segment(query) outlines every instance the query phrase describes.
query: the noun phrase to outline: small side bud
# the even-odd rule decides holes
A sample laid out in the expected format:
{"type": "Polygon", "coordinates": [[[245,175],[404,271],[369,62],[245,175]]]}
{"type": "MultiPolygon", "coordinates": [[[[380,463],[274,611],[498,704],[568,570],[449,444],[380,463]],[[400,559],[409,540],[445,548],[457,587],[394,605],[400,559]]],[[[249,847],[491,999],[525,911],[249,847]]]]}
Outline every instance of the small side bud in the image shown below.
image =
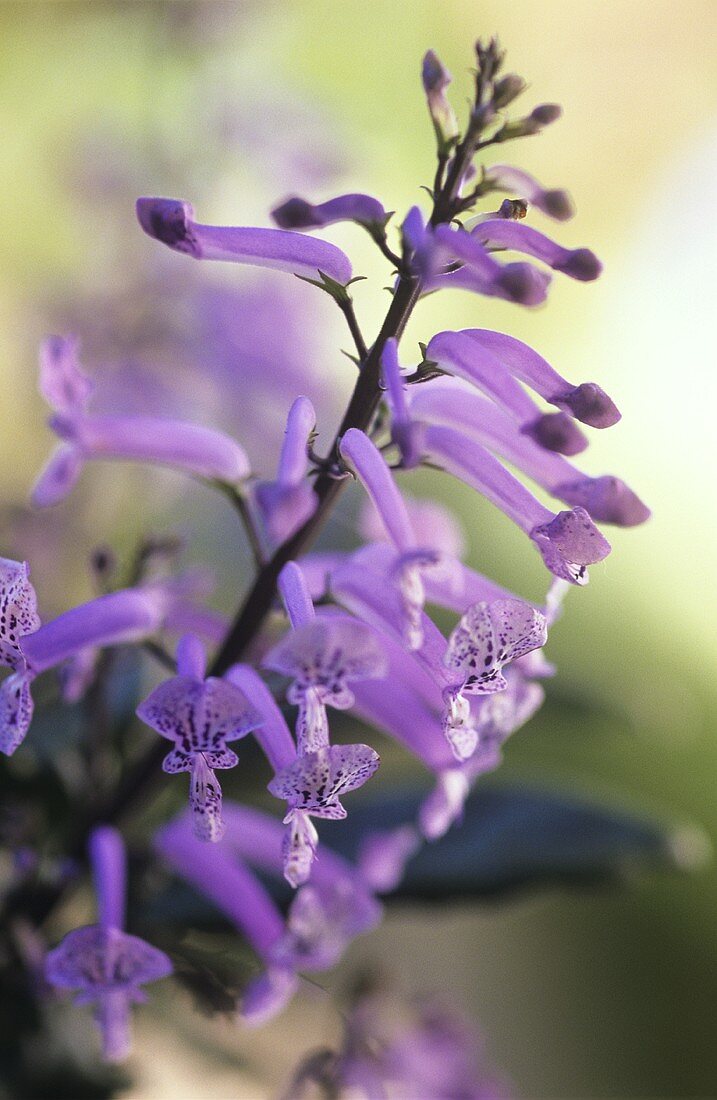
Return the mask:
{"type": "Polygon", "coordinates": [[[526,82],[517,74],[511,73],[498,80],[494,86],[493,99],[493,104],[496,109],[501,109],[506,107],[516,99],[526,89],[526,82]]]}
{"type": "Polygon", "coordinates": [[[562,114],[562,108],[557,104],[545,104],[537,106],[531,113],[530,119],[539,126],[545,126],[551,124],[559,119],[562,114]]]}
{"type": "Polygon", "coordinates": [[[445,154],[450,150],[458,135],[458,125],[455,113],[446,95],[446,89],[452,80],[452,75],[444,66],[434,51],[429,49],[424,57],[422,65],[422,81],[437,140],[439,154],[445,154]]]}

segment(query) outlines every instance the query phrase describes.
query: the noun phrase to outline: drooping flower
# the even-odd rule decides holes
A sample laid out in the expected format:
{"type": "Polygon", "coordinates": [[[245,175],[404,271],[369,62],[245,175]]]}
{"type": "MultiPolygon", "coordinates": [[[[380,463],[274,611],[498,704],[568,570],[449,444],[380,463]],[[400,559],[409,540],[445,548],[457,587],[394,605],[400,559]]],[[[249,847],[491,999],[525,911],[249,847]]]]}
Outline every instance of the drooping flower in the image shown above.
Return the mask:
{"type": "Polygon", "coordinates": [[[468,382],[482,391],[514,421],[519,431],[528,436],[545,449],[571,455],[579,453],[587,447],[587,441],[570,416],[563,412],[545,414],[528,395],[506,366],[494,352],[468,333],[446,331],[436,334],[427,345],[426,356],[443,370],[468,382]]]}
{"type": "Polygon", "coordinates": [[[453,429],[440,426],[430,426],[425,431],[426,453],[448,471],[480,492],[499,508],[530,537],[539,550],[548,569],[556,576],[575,584],[584,584],[588,582],[587,565],[604,560],[610,551],[610,545],[593,523],[586,510],[580,506],[554,515],[546,508],[482,446],[453,429]]]}
{"type": "Polygon", "coordinates": [[[86,461],[96,459],[130,460],[167,466],[204,478],[233,484],[247,477],[250,471],[248,458],[238,443],[219,431],[183,421],[158,417],[95,415],[87,410],[93,386],[77,363],[77,341],[73,338],[51,337],[43,343],[40,356],[40,390],[55,411],[49,422],[52,429],[63,440],[40,475],[32,494],[33,502],[40,507],[55,505],[74,488],[86,461]]]}
{"type": "Polygon", "coordinates": [[[278,544],[286,540],[312,516],[317,506],[316,494],[306,477],[308,462],[307,448],[316,423],[316,415],[311,401],[306,397],[300,396],[293,403],[289,412],[275,481],[260,483],[255,490],[255,498],[267,531],[272,541],[278,544]]]}
{"type": "Polygon", "coordinates": [[[527,172],[510,165],[498,164],[486,168],[486,178],[494,188],[514,194],[526,200],[547,215],[557,221],[569,220],[574,214],[574,207],[569,195],[564,189],[544,189],[535,178],[527,172]]]}
{"type": "MultiPolygon", "coordinates": [[[[439,289],[453,286],[527,306],[537,306],[546,299],[551,277],[545,272],[526,262],[499,263],[475,235],[442,224],[435,227],[431,235],[432,244],[429,252],[432,268],[431,278],[426,281],[426,289],[439,289]]],[[[497,224],[515,226],[515,222],[498,219],[497,224]]]]}
{"type": "Polygon", "coordinates": [[[411,399],[410,414],[414,424],[421,421],[455,428],[502,456],[553,495],[569,504],[582,507],[596,520],[621,526],[634,526],[646,521],[651,512],[623,480],[612,475],[589,477],[559,455],[548,451],[517,431],[515,423],[497,405],[447,380],[419,387],[411,399]]]}
{"type": "Polygon", "coordinates": [[[499,219],[480,222],[471,232],[472,237],[489,246],[510,249],[530,255],[545,263],[554,270],[565,274],[578,281],[592,281],[599,277],[603,266],[593,252],[586,248],[568,249],[555,242],[531,226],[508,219],[499,219]]]}
{"type": "Polygon", "coordinates": [[[286,200],[272,210],[271,215],[276,224],[283,230],[307,230],[321,228],[338,222],[353,221],[369,229],[383,230],[388,216],[382,204],[370,195],[351,193],[314,205],[301,198],[295,196],[286,200]]]}
{"type": "Polygon", "coordinates": [[[130,1011],[132,1004],[147,999],[140,986],[168,976],[173,971],[170,959],[161,951],[139,938],[124,932],[124,916],[126,885],[126,856],[121,836],[114,828],[103,826],[95,829],[90,837],[89,846],[98,904],[98,924],[73,930],[46,958],[45,979],[56,988],[77,990],[76,1004],[92,1004],[103,1041],[104,1060],[115,1062],[125,1059],[131,1050],[130,1011]]]}
{"type": "Polygon", "coordinates": [[[226,261],[282,270],[301,276],[315,279],[322,273],[342,284],[348,283],[352,276],[351,262],[342,251],[328,242],[285,230],[248,227],[219,227],[195,222],[193,207],[185,201],[161,198],[140,198],[137,202],[137,217],[144,232],[176,251],[198,259],[226,261]]]}
{"type": "Polygon", "coordinates": [[[168,773],[190,772],[190,802],[195,833],[200,840],[217,842],[223,834],[222,792],[214,770],[233,768],[238,762],[237,754],[226,744],[245,736],[261,723],[261,717],[237,685],[215,677],[205,678],[205,653],[198,638],[188,635],[181,639],[177,649],[177,676],[160,684],[136,710],[140,719],[176,745],[163,760],[163,770],[168,773]]]}

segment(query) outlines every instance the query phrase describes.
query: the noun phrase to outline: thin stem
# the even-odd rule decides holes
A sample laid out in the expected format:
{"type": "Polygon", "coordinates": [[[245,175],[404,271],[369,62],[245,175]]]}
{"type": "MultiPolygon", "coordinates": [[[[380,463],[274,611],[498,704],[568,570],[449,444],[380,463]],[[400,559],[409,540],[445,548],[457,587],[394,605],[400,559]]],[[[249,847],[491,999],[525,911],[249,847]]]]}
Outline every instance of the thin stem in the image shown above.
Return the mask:
{"type": "Polygon", "coordinates": [[[337,299],[339,305],[346,319],[361,364],[364,362],[368,354],[368,350],[355,314],[353,302],[348,296],[341,300],[337,299]]]}

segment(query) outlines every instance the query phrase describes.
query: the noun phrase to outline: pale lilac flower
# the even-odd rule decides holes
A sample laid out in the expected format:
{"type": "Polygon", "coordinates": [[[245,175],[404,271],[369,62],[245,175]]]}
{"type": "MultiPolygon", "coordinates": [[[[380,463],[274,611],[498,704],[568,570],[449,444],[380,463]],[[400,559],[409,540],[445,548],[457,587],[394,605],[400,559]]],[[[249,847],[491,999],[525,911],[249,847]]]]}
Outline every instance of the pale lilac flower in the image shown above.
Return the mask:
{"type": "Polygon", "coordinates": [[[40,360],[40,390],[56,412],[49,420],[51,428],[63,440],[40,475],[32,494],[33,502],[40,507],[50,506],[62,500],[73,488],[86,461],[94,459],[123,459],[164,465],[207,479],[234,483],[247,477],[251,469],[245,452],[234,440],[218,431],[184,421],[144,416],[99,416],[87,411],[92,386],[77,364],[77,340],[52,337],[42,345],[40,360]]]}
{"type": "Polygon", "coordinates": [[[574,206],[567,192],[561,189],[544,189],[530,173],[510,165],[498,164],[486,168],[486,177],[494,188],[514,194],[526,200],[554,220],[562,221],[569,220],[574,214],[574,206]]]}
{"type": "Polygon", "coordinates": [[[126,886],[126,855],[120,834],[108,825],[94,829],[90,837],[89,846],[98,904],[98,924],[77,929],[69,933],[58,947],[48,953],[45,966],[46,981],[56,988],[77,990],[76,1004],[94,1004],[96,1020],[102,1035],[104,1059],[113,1062],[124,1060],[131,1051],[130,1010],[132,1004],[147,999],[140,986],[171,974],[172,965],[165,953],[123,930],[126,886]]]}
{"type": "Polygon", "coordinates": [[[471,231],[471,237],[478,240],[485,246],[505,248],[528,254],[545,263],[554,270],[561,272],[579,281],[592,281],[599,277],[603,266],[593,252],[587,248],[569,249],[563,247],[532,227],[512,220],[499,218],[491,221],[482,222],[471,231]]]}
{"type": "Polygon", "coordinates": [[[160,198],[140,198],[137,202],[137,215],[142,229],[150,236],[178,251],[197,259],[220,260],[282,270],[301,276],[315,279],[322,273],[342,284],[348,283],[352,276],[351,262],[342,251],[328,242],[285,230],[247,227],[219,227],[195,222],[193,207],[185,201],[160,198]]]}
{"type": "Polygon", "coordinates": [[[539,550],[548,569],[555,575],[574,584],[584,584],[588,582],[587,565],[604,560],[610,551],[610,545],[594,525],[587,512],[581,506],[555,514],[546,508],[482,446],[450,428],[432,425],[425,432],[427,454],[451,473],[476,489],[499,508],[519,527],[528,534],[539,550]]]}
{"type": "Polygon", "coordinates": [[[428,50],[423,59],[422,66],[422,81],[427,100],[428,107],[435,131],[439,150],[443,152],[449,149],[458,134],[458,124],[455,113],[446,95],[446,90],[452,80],[452,75],[443,65],[434,50],[428,50]]]}
{"type": "Polygon", "coordinates": [[[306,397],[300,396],[294,401],[289,412],[275,481],[260,483],[255,490],[255,498],[267,531],[273,542],[278,544],[286,540],[312,516],[317,506],[316,493],[306,477],[308,465],[308,448],[316,423],[316,415],[311,401],[306,397]]]}
{"type": "Polygon", "coordinates": [[[357,429],[348,429],[340,443],[341,454],[361,481],[377,511],[396,550],[396,556],[391,572],[400,598],[404,620],[404,638],[410,649],[420,649],[423,643],[422,611],[425,601],[423,574],[433,572],[451,572],[452,562],[433,549],[418,544],[405,504],[383,457],[365,433],[357,429]]]}
{"type": "Polygon", "coordinates": [[[237,754],[226,744],[245,736],[261,723],[261,717],[235,683],[213,677],[205,678],[205,655],[199,639],[189,634],[181,639],[177,649],[177,676],[160,684],[137,709],[139,719],[176,744],[163,761],[163,770],[168,773],[190,772],[190,802],[195,833],[200,840],[216,842],[223,836],[222,792],[214,770],[233,768],[238,762],[237,754]]]}
{"type": "Polygon", "coordinates": [[[578,454],[586,448],[587,441],[570,416],[563,412],[545,414],[528,395],[499,356],[477,339],[471,338],[470,331],[466,332],[445,331],[436,334],[427,345],[426,354],[427,358],[452,375],[463,379],[478,388],[507,413],[516,423],[518,429],[546,449],[569,455],[578,454]]]}
{"type": "Polygon", "coordinates": [[[369,229],[384,230],[388,215],[383,206],[376,198],[363,194],[351,193],[314,205],[303,199],[295,196],[286,200],[270,212],[275,223],[283,230],[307,230],[321,228],[338,222],[353,221],[369,229]]]}
{"type": "Polygon", "coordinates": [[[584,423],[596,428],[606,428],[620,421],[621,415],[611,398],[595,383],[589,382],[573,386],[532,348],[510,335],[483,329],[467,329],[464,333],[491,353],[514,375],[550,403],[568,411],[570,415],[584,423]]]}
{"type": "Polygon", "coordinates": [[[515,430],[515,423],[495,404],[448,381],[438,381],[418,388],[412,398],[410,411],[414,420],[454,427],[502,456],[553,495],[570,504],[582,506],[595,520],[627,527],[640,524],[649,518],[650,511],[624,481],[612,475],[592,477],[586,475],[562,457],[546,450],[515,430]]]}

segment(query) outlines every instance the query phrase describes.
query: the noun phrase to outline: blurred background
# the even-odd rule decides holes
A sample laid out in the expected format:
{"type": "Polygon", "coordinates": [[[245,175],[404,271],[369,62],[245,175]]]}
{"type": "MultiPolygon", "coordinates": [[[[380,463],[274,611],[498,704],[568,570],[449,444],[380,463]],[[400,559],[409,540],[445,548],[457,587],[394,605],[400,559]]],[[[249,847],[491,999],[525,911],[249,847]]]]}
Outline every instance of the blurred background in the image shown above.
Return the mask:
{"type": "MultiPolygon", "coordinates": [[[[248,448],[260,473],[270,475],[290,398],[307,391],[319,409],[320,443],[328,443],[353,380],[341,320],[329,299],[284,277],[188,263],[144,238],[134,219],[133,200],[144,193],[192,200],[200,221],[267,225],[270,206],[294,191],[319,201],[346,190],[368,191],[399,213],[421,198],[433,172],[433,138],[419,79],[421,56],[432,46],[455,75],[453,102],[460,109],[469,93],[473,40],[497,33],[508,52],[507,68],[529,80],[528,103],[561,102],[565,117],[543,134],[500,151],[548,185],[569,188],[579,214],[556,234],[567,246],[590,245],[605,262],[605,276],[593,286],[557,280],[548,306],[533,312],[457,293],[422,303],[406,336],[404,362],[439,328],[479,326],[501,329],[526,340],[572,380],[594,379],[615,397],[624,419],[608,433],[592,433],[585,469],[622,475],[654,509],[654,519],[641,529],[611,532],[614,552],[585,591],[572,593],[547,652],[560,668],[542,712],[509,743],[500,776],[606,799],[715,838],[717,827],[715,562],[714,300],[717,283],[714,219],[717,124],[714,0],[514,0],[509,4],[422,0],[187,2],[5,2],[0,7],[0,185],[5,200],[0,269],[2,554],[29,558],[45,615],[92,594],[86,563],[92,547],[109,542],[121,552],[157,523],[186,535],[189,562],[210,562],[220,577],[215,606],[229,610],[237,601],[237,570],[248,576],[234,517],[210,493],[171,476],[95,464],[71,499],[48,514],[26,512],[27,494],[52,442],[36,387],[36,346],[46,331],[78,332],[101,406],[182,414],[230,429],[248,448]]],[[[709,863],[689,874],[656,876],[625,889],[532,895],[505,904],[393,910],[379,931],[353,944],[346,962],[274,1025],[251,1035],[224,1021],[206,1021],[172,990],[156,997],[139,1025],[132,1097],[273,1096],[300,1053],[340,1030],[333,995],[365,961],[385,961],[406,990],[437,988],[480,1021],[493,1060],[521,1097],[702,1097],[716,1095],[717,1071],[714,1012],[717,989],[717,873],[709,863]]],[[[450,502],[465,526],[472,564],[530,598],[543,593],[541,562],[493,510],[452,484],[450,502]]],[[[375,332],[387,305],[385,263],[358,229],[340,227],[326,235],[351,253],[355,271],[371,278],[354,289],[364,332],[375,332]]],[[[347,545],[358,497],[348,494],[325,539],[347,545]]],[[[411,492],[432,494],[435,480],[412,476],[411,492]]],[[[382,781],[395,781],[404,765],[397,753],[382,781]]]]}

